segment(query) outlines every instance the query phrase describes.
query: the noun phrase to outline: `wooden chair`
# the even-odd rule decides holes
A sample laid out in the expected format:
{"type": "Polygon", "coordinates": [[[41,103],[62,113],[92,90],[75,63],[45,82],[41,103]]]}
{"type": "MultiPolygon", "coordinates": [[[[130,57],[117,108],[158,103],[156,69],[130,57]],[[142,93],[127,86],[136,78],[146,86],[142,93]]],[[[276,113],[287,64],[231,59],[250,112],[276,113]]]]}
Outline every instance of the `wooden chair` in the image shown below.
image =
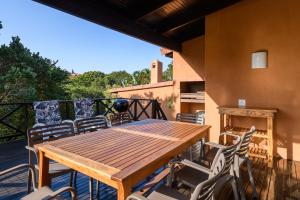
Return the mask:
{"type": "MultiPolygon", "coordinates": [[[[220,145],[213,143],[205,143],[205,147],[209,147],[214,154],[210,167],[211,171],[214,167],[216,160],[220,154],[224,154],[225,160],[224,171],[222,172],[222,176],[218,182],[215,193],[218,194],[226,182],[230,182],[233,190],[235,199],[239,199],[239,197],[236,178],[234,174],[234,160],[236,153],[240,147],[241,143],[241,139],[239,136],[233,135],[229,133],[225,133],[221,134],[226,136],[231,135],[234,139],[234,143],[226,146],[220,145]]],[[[177,181],[194,189],[197,187],[197,184],[207,178],[207,175],[204,175],[199,172],[195,170],[191,169],[193,167],[184,167],[174,174],[174,176],[177,181]]],[[[193,166],[202,166],[202,161],[195,163],[195,160],[193,166]]],[[[182,163],[192,162],[188,160],[183,160],[182,163]]],[[[173,171],[175,170],[170,170],[173,171]]]]}
{"type": "MultiPolygon", "coordinates": [[[[64,122],[64,123],[48,125],[39,126],[37,125],[27,131],[27,136],[28,144],[25,148],[29,150],[29,164],[30,166],[34,166],[36,170],[39,170],[38,165],[38,152],[34,147],[35,144],[38,144],[67,137],[74,136],[74,130],[73,123],[68,122],[64,122]]],[[[70,173],[70,186],[72,186],[73,178],[73,170],[70,168],[56,162],[53,161],[49,163],[49,172],[51,179],[55,177],[70,173]]],[[[32,191],[31,190],[31,184],[28,184],[28,192],[32,191]]],[[[31,181],[29,176],[29,183],[31,181]]]]}
{"type": "Polygon", "coordinates": [[[75,119],[74,122],[78,134],[90,132],[95,131],[99,129],[107,128],[107,122],[105,117],[103,116],[95,116],[97,117],[92,117],[79,119],[75,119]]]}
{"type": "MultiPolygon", "coordinates": [[[[61,196],[60,195],[66,192],[70,192],[72,199],[73,200],[77,199],[76,198],[76,192],[70,187],[64,187],[59,189],[55,191],[51,190],[49,187],[45,186],[37,190],[35,177],[35,171],[33,167],[28,164],[22,164],[17,166],[5,170],[0,172],[0,177],[8,174],[13,175],[12,173],[17,170],[20,170],[24,168],[28,168],[29,170],[29,176],[31,175],[32,184],[33,190],[33,192],[29,194],[22,198],[20,199],[23,200],[39,200],[44,199],[42,200],[59,199],[65,199],[61,196]]],[[[6,178],[4,176],[4,179],[0,179],[3,180],[6,178]]]]}
{"type": "Polygon", "coordinates": [[[210,170],[201,166],[196,166],[191,162],[183,163],[187,165],[185,166],[189,166],[194,170],[196,170],[202,173],[209,175],[209,178],[202,182],[198,183],[195,189],[192,193],[190,197],[186,196],[179,192],[174,188],[172,188],[168,186],[163,185],[153,192],[147,197],[145,197],[137,193],[135,193],[127,197],[127,200],[176,200],[174,199],[181,200],[209,200],[214,198],[213,193],[214,195],[214,190],[217,182],[221,177],[224,169],[225,163],[225,159],[223,154],[220,154],[217,160],[216,161],[214,170],[210,170]]]}
{"type": "Polygon", "coordinates": [[[124,113],[119,113],[113,114],[109,116],[109,119],[111,123],[111,126],[116,126],[132,122],[132,120],[128,112],[122,112],[124,113]]]}

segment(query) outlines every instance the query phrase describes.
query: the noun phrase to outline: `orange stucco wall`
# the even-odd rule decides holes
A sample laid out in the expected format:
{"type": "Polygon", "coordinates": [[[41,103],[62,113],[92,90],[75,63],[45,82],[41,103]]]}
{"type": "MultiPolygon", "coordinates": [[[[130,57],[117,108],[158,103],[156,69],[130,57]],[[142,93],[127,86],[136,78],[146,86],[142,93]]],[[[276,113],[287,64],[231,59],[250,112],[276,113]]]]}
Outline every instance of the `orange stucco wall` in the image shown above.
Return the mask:
{"type": "MultiPolygon", "coordinates": [[[[117,92],[117,96],[119,97],[128,98],[138,98],[157,99],[161,104],[162,110],[163,110],[168,120],[174,120],[176,115],[175,104],[179,101],[178,97],[174,91],[173,84],[172,86],[168,86],[153,88],[142,89],[136,90],[130,90],[122,92],[117,92]],[[170,101],[174,103],[168,103],[169,101],[170,101]]],[[[150,110],[149,113],[151,113],[150,110]]]]}
{"type": "Polygon", "coordinates": [[[206,103],[206,122],[213,126],[212,131],[212,139],[216,139],[217,134],[219,131],[219,115],[216,107],[219,105],[227,105],[236,106],[239,97],[246,99],[247,106],[279,108],[279,112],[276,119],[275,142],[275,150],[284,158],[288,158],[300,161],[300,94],[299,90],[300,84],[300,0],[245,0],[232,6],[212,14],[206,17],[205,52],[206,103]],[[251,69],[251,53],[260,50],[268,50],[268,69],[251,69]]]}
{"type": "Polygon", "coordinates": [[[187,41],[182,44],[182,51],[181,53],[175,52],[173,54],[173,76],[174,80],[181,81],[202,81],[205,79],[204,72],[204,46],[205,38],[203,35],[202,37],[198,37],[194,39],[187,41]]]}
{"type": "MultiPolygon", "coordinates": [[[[187,41],[182,44],[182,50],[180,53],[176,52],[173,53],[173,79],[176,80],[174,87],[179,97],[180,93],[180,81],[205,81],[204,60],[204,47],[205,37],[201,36],[187,41]]],[[[188,113],[192,113],[198,110],[204,110],[204,104],[198,104],[182,103],[178,102],[175,106],[175,110],[179,112],[188,113]]]]}
{"type": "Polygon", "coordinates": [[[204,36],[184,42],[183,44],[182,53],[173,52],[173,78],[174,82],[173,86],[138,89],[114,92],[117,96],[127,98],[131,97],[150,98],[154,98],[158,99],[161,104],[163,110],[169,120],[174,120],[177,113],[182,112],[192,113],[198,110],[204,110],[204,104],[196,104],[180,103],[180,81],[204,81],[204,36]],[[170,110],[170,100],[173,100],[172,107],[170,110]]]}

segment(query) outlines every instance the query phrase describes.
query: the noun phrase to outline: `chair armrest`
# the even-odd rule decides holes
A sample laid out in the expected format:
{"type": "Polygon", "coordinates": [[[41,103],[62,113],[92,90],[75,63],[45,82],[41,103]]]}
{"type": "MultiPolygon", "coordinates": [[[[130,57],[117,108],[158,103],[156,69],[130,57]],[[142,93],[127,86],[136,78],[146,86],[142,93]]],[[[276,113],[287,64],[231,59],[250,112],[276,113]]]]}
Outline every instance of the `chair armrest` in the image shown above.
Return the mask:
{"type": "Polygon", "coordinates": [[[211,172],[213,171],[205,167],[193,162],[186,159],[185,158],[182,162],[181,160],[181,164],[185,165],[186,166],[190,167],[205,173],[209,174],[213,173],[211,172]]]}
{"type": "Polygon", "coordinates": [[[37,123],[33,125],[33,128],[41,126],[45,126],[47,124],[41,123],[37,123]]]}
{"type": "Polygon", "coordinates": [[[212,142],[206,142],[205,145],[214,146],[212,147],[219,148],[224,148],[224,145],[219,144],[212,142]]]}
{"type": "Polygon", "coordinates": [[[51,192],[51,197],[55,197],[61,194],[66,192],[70,192],[72,199],[75,200],[77,198],[76,193],[74,189],[71,187],[68,186],[61,188],[57,190],[52,193],[51,192]]]}
{"type": "Polygon", "coordinates": [[[29,164],[21,164],[16,166],[15,166],[11,168],[4,170],[0,172],[0,176],[4,175],[11,172],[15,171],[15,170],[27,167],[29,167],[29,164]]]}
{"type": "Polygon", "coordinates": [[[38,151],[34,148],[27,145],[28,146],[25,146],[26,149],[33,152],[35,156],[37,162],[38,164],[38,151]]]}
{"type": "Polygon", "coordinates": [[[169,173],[170,173],[170,169],[168,168],[165,169],[157,175],[154,177],[148,182],[144,185],[142,187],[139,191],[140,192],[136,192],[136,194],[142,195],[146,193],[150,190],[154,188],[158,184],[167,177],[168,177],[169,173]]]}
{"type": "Polygon", "coordinates": [[[62,123],[66,123],[65,122],[74,124],[74,121],[72,120],[63,120],[62,123]]]}
{"type": "Polygon", "coordinates": [[[125,199],[128,200],[147,200],[149,199],[139,194],[135,193],[134,193],[132,194],[125,199]]]}
{"type": "Polygon", "coordinates": [[[226,132],[224,132],[219,135],[223,135],[226,136],[227,135],[238,138],[239,136],[235,134],[231,133],[233,132],[228,131],[226,132]]]}
{"type": "Polygon", "coordinates": [[[0,176],[3,176],[4,175],[12,172],[19,169],[26,168],[28,167],[30,172],[31,172],[31,175],[32,183],[34,191],[38,190],[37,189],[36,186],[35,171],[33,167],[26,163],[27,164],[21,164],[8,169],[4,170],[0,172],[0,176]]]}

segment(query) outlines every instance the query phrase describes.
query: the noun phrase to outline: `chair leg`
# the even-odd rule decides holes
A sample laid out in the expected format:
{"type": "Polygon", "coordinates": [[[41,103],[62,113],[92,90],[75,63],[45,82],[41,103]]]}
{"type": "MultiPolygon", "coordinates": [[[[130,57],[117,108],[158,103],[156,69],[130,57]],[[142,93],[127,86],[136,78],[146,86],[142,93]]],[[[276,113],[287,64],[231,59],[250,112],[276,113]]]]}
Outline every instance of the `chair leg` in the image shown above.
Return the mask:
{"type": "Polygon", "coordinates": [[[31,193],[31,188],[32,182],[31,178],[32,174],[31,176],[31,172],[29,169],[28,173],[28,177],[27,188],[27,192],[28,194],[31,193]]]}
{"type": "Polygon", "coordinates": [[[90,194],[90,200],[92,200],[94,195],[93,191],[94,193],[93,189],[94,191],[93,184],[93,178],[90,178],[89,183],[89,188],[90,192],[89,190],[90,194]]]}
{"type": "Polygon", "coordinates": [[[73,177],[74,173],[73,170],[70,174],[70,182],[69,183],[70,187],[73,187],[73,177]]]}
{"type": "Polygon", "coordinates": [[[74,174],[74,186],[75,190],[77,186],[77,173],[79,172],[75,171],[74,174]]]}
{"type": "Polygon", "coordinates": [[[100,196],[100,187],[99,189],[100,185],[100,183],[98,180],[96,183],[96,196],[98,200],[100,196]]]}
{"type": "Polygon", "coordinates": [[[239,191],[241,199],[244,200],[246,200],[246,194],[243,184],[244,183],[243,180],[240,170],[241,169],[237,169],[236,171],[235,169],[236,181],[237,187],[239,191]]]}
{"type": "Polygon", "coordinates": [[[257,193],[255,184],[252,172],[252,167],[251,162],[248,158],[247,163],[247,168],[249,176],[249,178],[253,191],[252,196],[254,199],[258,199],[258,195],[257,193]]]}
{"type": "Polygon", "coordinates": [[[236,177],[233,177],[230,182],[231,182],[232,190],[233,190],[234,198],[235,200],[239,200],[240,198],[238,191],[236,177]]]}

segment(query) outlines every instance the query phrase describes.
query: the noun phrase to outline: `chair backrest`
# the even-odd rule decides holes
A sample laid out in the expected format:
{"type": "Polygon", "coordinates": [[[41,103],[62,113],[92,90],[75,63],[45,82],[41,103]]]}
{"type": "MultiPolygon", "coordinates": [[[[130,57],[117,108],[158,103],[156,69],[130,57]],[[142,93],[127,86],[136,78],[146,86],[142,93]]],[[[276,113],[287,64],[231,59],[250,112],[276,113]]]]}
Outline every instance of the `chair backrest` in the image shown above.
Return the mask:
{"type": "Polygon", "coordinates": [[[244,134],[241,139],[241,144],[237,151],[237,155],[239,155],[241,157],[246,156],[248,152],[249,146],[250,143],[253,135],[256,131],[255,127],[253,126],[252,126],[249,131],[244,134]]]}
{"type": "Polygon", "coordinates": [[[120,113],[112,114],[109,118],[111,122],[112,127],[113,126],[117,126],[123,124],[124,124],[132,122],[131,118],[128,112],[124,112],[120,113]]]}
{"type": "Polygon", "coordinates": [[[94,108],[93,110],[94,101],[92,99],[88,98],[83,98],[85,99],[79,99],[74,101],[75,119],[80,119],[93,117],[94,115],[94,108]]]}
{"type": "Polygon", "coordinates": [[[35,111],[35,122],[38,123],[36,124],[41,123],[46,125],[59,124],[62,122],[62,118],[59,109],[59,102],[56,100],[53,100],[49,101],[37,101],[33,103],[33,107],[35,111]]]}
{"type": "Polygon", "coordinates": [[[232,168],[234,160],[234,158],[241,144],[241,138],[240,136],[236,136],[236,139],[232,145],[226,146],[223,148],[222,149],[222,153],[224,154],[225,160],[225,164],[223,174],[225,174],[229,173],[232,168]]]}
{"type": "Polygon", "coordinates": [[[202,125],[206,124],[205,123],[205,112],[203,111],[198,111],[196,114],[196,123],[202,125]]]}
{"type": "Polygon", "coordinates": [[[190,199],[193,200],[208,200],[213,199],[214,190],[217,182],[222,176],[224,170],[225,164],[225,157],[223,153],[222,153],[220,154],[219,154],[214,167],[212,176],[207,180],[197,185],[193,193],[192,194],[190,199]]]}
{"type": "Polygon", "coordinates": [[[76,135],[74,133],[74,128],[73,123],[67,122],[62,122],[64,123],[41,126],[36,126],[28,130],[27,132],[28,146],[32,147],[33,145],[49,141],[76,135]]]}
{"type": "Polygon", "coordinates": [[[194,114],[188,113],[177,113],[176,117],[176,121],[192,123],[203,125],[204,125],[204,112],[198,112],[194,114]]]}
{"type": "Polygon", "coordinates": [[[77,133],[84,133],[88,132],[95,131],[98,129],[105,128],[107,128],[107,122],[105,117],[103,116],[97,116],[95,117],[86,118],[80,119],[76,119],[74,122],[75,125],[77,129],[77,133]]]}

